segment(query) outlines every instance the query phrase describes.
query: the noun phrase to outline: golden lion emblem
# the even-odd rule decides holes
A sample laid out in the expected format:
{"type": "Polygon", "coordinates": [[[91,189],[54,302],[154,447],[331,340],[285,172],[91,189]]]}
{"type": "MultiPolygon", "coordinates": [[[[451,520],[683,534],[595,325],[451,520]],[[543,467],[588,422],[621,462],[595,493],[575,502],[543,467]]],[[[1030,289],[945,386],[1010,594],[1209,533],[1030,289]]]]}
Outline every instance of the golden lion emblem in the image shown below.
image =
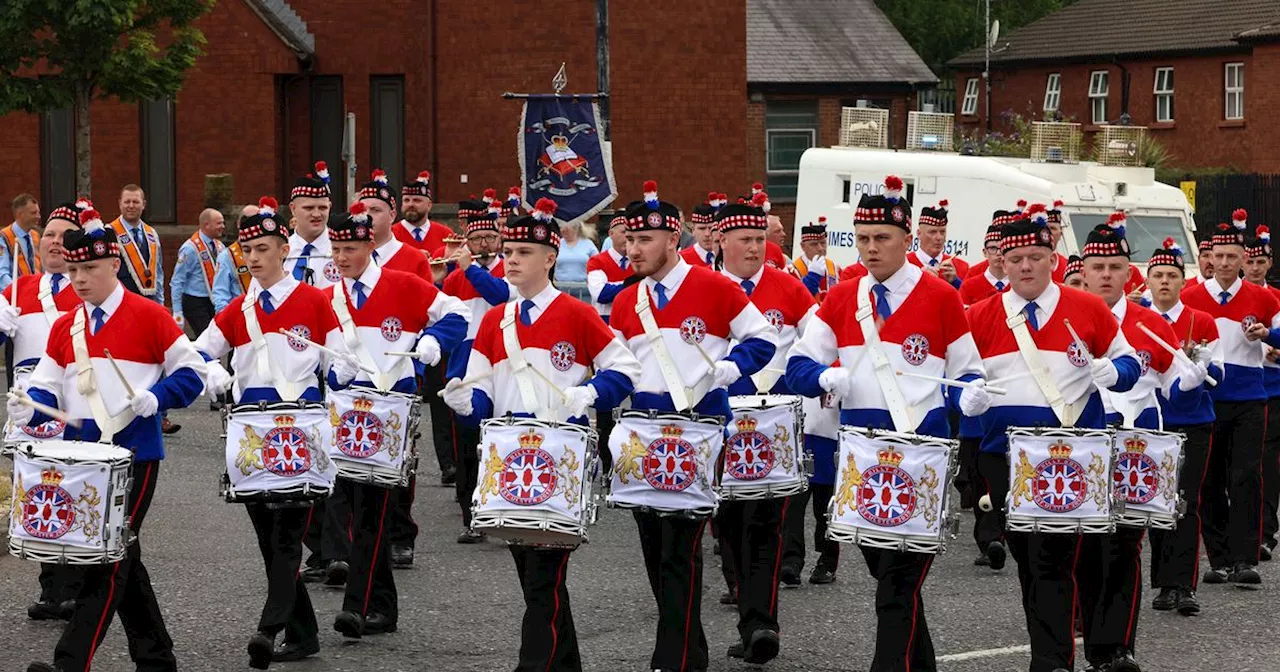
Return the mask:
{"type": "Polygon", "coordinates": [[[846,508],[852,510],[857,508],[857,489],[862,485],[862,477],[853,454],[848,454],[846,464],[842,469],[839,481],[839,487],[833,499],[833,504],[836,518],[842,516],[846,508]]]}
{"type": "Polygon", "coordinates": [[[252,426],[244,426],[244,437],[239,440],[240,449],[237,455],[235,466],[241,471],[242,475],[246,476],[255,471],[259,471],[265,469],[261,451],[263,444],[263,439],[252,426]]]}
{"type": "Polygon", "coordinates": [[[487,504],[488,496],[497,496],[499,492],[498,476],[505,470],[504,460],[499,456],[495,444],[491,443],[488,449],[488,457],[485,462],[484,476],[477,490],[479,495],[481,505],[487,504]]]}
{"type": "MultiPolygon", "coordinates": [[[[1020,448],[1018,458],[1018,463],[1010,491],[1012,509],[1018,508],[1023,500],[1029,503],[1033,501],[1031,482],[1039,476],[1035,468],[1030,462],[1025,450],[1020,448]]],[[[996,502],[992,502],[992,506],[998,506],[996,502]]]]}
{"type": "Polygon", "coordinates": [[[581,481],[578,476],[580,465],[579,461],[573,449],[566,445],[562,456],[557,465],[557,490],[555,494],[563,493],[567,504],[571,507],[577,506],[581,497],[581,481]]]}
{"type": "Polygon", "coordinates": [[[1099,509],[1106,510],[1108,498],[1110,491],[1109,485],[1110,477],[1102,458],[1099,454],[1094,454],[1086,471],[1086,481],[1091,492],[1088,496],[1092,498],[1099,509]]]}
{"type": "Polygon", "coordinates": [[[647,447],[640,440],[636,432],[632,431],[627,441],[622,444],[622,456],[614,461],[614,472],[620,483],[628,484],[633,476],[637,480],[644,480],[641,462],[647,454],[647,447]]]}
{"type": "Polygon", "coordinates": [[[101,498],[96,487],[87,484],[82,490],[75,504],[77,526],[81,528],[86,540],[91,542],[101,533],[101,513],[97,508],[102,502],[101,498]]]}

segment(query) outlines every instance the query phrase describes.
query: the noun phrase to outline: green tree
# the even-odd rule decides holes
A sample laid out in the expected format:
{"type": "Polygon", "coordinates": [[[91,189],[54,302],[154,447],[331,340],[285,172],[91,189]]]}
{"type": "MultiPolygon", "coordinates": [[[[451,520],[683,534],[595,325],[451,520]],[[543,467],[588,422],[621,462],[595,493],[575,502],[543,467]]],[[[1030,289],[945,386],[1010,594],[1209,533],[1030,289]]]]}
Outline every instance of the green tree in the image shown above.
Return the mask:
{"type": "MultiPolygon", "coordinates": [[[[876,0],[877,5],[929,67],[937,73],[944,73],[946,61],[972,48],[982,46],[984,38],[985,0],[876,0]]],[[[1075,0],[990,0],[991,19],[1001,21],[1001,32],[1005,34],[1071,4],[1075,0]]]]}
{"type": "Polygon", "coordinates": [[[185,74],[201,53],[205,38],[193,23],[212,8],[214,0],[0,0],[0,115],[15,111],[38,113],[73,106],[75,119],[76,183],[78,193],[91,194],[90,101],[114,98],[127,103],[176,96],[185,74]]]}

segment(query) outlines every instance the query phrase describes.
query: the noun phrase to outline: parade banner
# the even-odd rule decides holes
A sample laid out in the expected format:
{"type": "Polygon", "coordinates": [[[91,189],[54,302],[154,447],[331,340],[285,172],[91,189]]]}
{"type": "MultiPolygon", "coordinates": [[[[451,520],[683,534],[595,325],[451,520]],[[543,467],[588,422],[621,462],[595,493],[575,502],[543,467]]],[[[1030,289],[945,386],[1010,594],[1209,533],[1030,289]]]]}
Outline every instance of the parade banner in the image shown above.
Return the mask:
{"type": "Polygon", "coordinates": [[[523,199],[526,210],[540,198],[549,198],[557,203],[556,219],[562,223],[583,221],[607,207],[617,196],[611,161],[607,147],[601,142],[599,109],[591,96],[530,95],[525,102],[519,139],[519,155],[523,186],[523,199]]]}

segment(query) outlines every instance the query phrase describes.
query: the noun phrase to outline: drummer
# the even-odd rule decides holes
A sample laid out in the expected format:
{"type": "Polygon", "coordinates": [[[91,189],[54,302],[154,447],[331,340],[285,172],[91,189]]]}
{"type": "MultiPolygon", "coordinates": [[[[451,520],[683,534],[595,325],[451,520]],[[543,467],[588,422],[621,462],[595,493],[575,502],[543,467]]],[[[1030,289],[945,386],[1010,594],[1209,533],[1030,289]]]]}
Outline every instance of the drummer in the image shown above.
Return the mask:
{"type": "MultiPolygon", "coordinates": [[[[992,503],[1005,502],[1010,480],[1006,431],[1010,426],[1105,428],[1106,420],[1099,389],[1123,392],[1132,389],[1141,372],[1141,365],[1106,304],[1096,296],[1051,282],[1056,259],[1050,231],[1046,222],[1023,217],[1003,226],[1001,234],[1002,257],[1011,283],[1010,291],[972,305],[967,313],[974,340],[991,377],[1005,379],[1008,394],[996,398],[982,422],[984,432],[977,465],[992,503]],[[1052,375],[1039,378],[1029,375],[1028,355],[1044,361],[1052,375]],[[1013,329],[1024,329],[1036,348],[1020,351],[1013,329]],[[1088,352],[1082,352],[1065,326],[1067,318],[1080,335],[1088,352]],[[1047,399],[1062,397],[1063,402],[1052,406],[1047,399]]],[[[1075,611],[1073,568],[1079,558],[1080,534],[1033,534],[1008,531],[1005,535],[1018,568],[1031,646],[1030,672],[1046,672],[1073,668],[1075,611]]]]}
{"type": "MultiPolygon", "coordinates": [[[[631,266],[642,281],[621,291],[615,299],[610,324],[641,362],[643,370],[632,398],[632,408],[731,417],[727,387],[740,378],[760,372],[776,353],[776,332],[737,284],[710,269],[689,264],[676,250],[681,230],[679,210],[673,205],[659,200],[656,181],[644,183],[644,199],[627,207],[627,250],[631,266]],[[646,335],[644,323],[649,319],[636,312],[649,304],[650,327],[663,335],[655,342],[646,335]]],[[[703,561],[700,546],[707,519],[664,516],[648,511],[634,512],[649,580],[660,614],[650,668],[683,672],[707,669],[709,655],[701,618],[703,561]]],[[[777,633],[759,630],[746,647],[746,659],[770,659],[777,654],[777,633]]]]}
{"type": "Polygon", "coordinates": [[[1071,255],[1068,259],[1063,281],[1064,285],[1074,289],[1085,290],[1085,282],[1082,274],[1083,268],[1083,260],[1077,255],[1071,255]]]}
{"type": "Polygon", "coordinates": [[[323,290],[338,280],[339,276],[332,260],[330,239],[327,226],[332,206],[329,174],[325,162],[321,161],[314,164],[315,171],[298,178],[290,192],[289,207],[294,228],[289,239],[290,254],[285,267],[295,280],[323,290]]]}
{"type": "MultiPolygon", "coordinates": [[[[372,220],[363,202],[356,202],[346,216],[330,221],[330,238],[336,267],[343,279],[324,290],[327,299],[334,304],[349,347],[365,364],[350,386],[374,389],[374,383],[364,366],[378,367],[374,353],[382,353],[403,334],[420,334],[414,350],[416,359],[429,367],[438,364],[442,351],[457,347],[466,331],[471,312],[456,299],[437,290],[429,281],[409,273],[381,268],[371,260],[374,248],[372,220]],[[336,292],[345,294],[345,302],[332,302],[336,292]]],[[[387,524],[394,490],[339,477],[335,489],[343,493],[351,507],[354,533],[350,557],[350,569],[342,609],[333,622],[335,630],[350,638],[393,632],[397,629],[398,601],[390,563],[387,524]]],[[[412,395],[417,389],[413,367],[403,358],[382,374],[395,381],[390,391],[412,395]]],[[[328,381],[331,390],[345,388],[332,371],[328,381]]]]}
{"type": "MultiPolygon", "coordinates": [[[[804,284],[785,271],[765,266],[766,215],[760,207],[761,195],[752,204],[728,204],[715,213],[715,226],[720,238],[721,274],[742,289],[774,329],[778,343],[774,356],[765,368],[752,376],[743,376],[729,386],[730,396],[766,394],[792,395],[783,376],[786,357],[799,332],[816,309],[814,298],[804,284]]],[[[775,651],[778,629],[777,588],[781,575],[782,528],[792,497],[723,501],[717,514],[722,554],[728,554],[735,572],[740,640],[729,647],[728,656],[744,659],[747,645],[754,641],[756,657],[747,661],[759,664],[769,660],[761,655],[770,648],[759,643],[762,638],[773,638],[775,651]]],[[[799,584],[797,571],[790,583],[799,584]]]]}
{"type": "MultiPolygon", "coordinates": [[[[348,352],[336,319],[323,292],[299,281],[285,271],[290,231],[277,211],[275,198],[265,197],[260,200],[258,214],[242,220],[238,226],[238,242],[253,279],[246,294],[235,297],[198,338],[195,345],[208,364],[208,394],[219,395],[231,388],[234,403],[320,401],[321,394],[315,373],[328,359],[317,348],[291,341],[277,331],[288,328],[347,356],[331,359],[335,381],[348,384],[359,370],[359,363],[348,352]],[[232,367],[241,377],[235,383],[218,360],[232,352],[232,367]],[[247,323],[245,301],[254,312],[253,329],[266,344],[261,350],[247,323]]],[[[245,503],[255,531],[268,578],[268,592],[256,632],[247,644],[251,668],[267,669],[270,663],[300,660],[319,651],[318,624],[307,590],[299,575],[302,556],[302,539],[314,511],[310,500],[284,503],[245,503]],[[286,636],[277,648],[274,638],[283,631],[286,636]]]]}
{"type": "Polygon", "coordinates": [[[805,286],[819,303],[824,300],[828,292],[838,281],[841,270],[840,266],[827,257],[828,242],[826,217],[820,216],[817,223],[801,227],[801,255],[792,262],[796,275],[801,278],[805,286]]]}
{"type": "MultiPolygon", "coordinates": [[[[134,453],[134,461],[127,505],[131,530],[138,533],[149,509],[156,486],[160,462],[164,456],[160,412],[188,406],[201,395],[205,363],[163,305],[124,289],[117,277],[120,266],[120,248],[113,230],[104,226],[96,210],[89,208],[78,214],[83,229],[64,233],[63,250],[71,283],[83,306],[59,318],[51,328],[48,347],[36,366],[25,394],[38,403],[63,409],[83,426],[65,428],[65,440],[93,442],[105,439],[134,453]],[[91,370],[87,395],[79,392],[78,358],[91,370]],[[120,369],[104,360],[103,350],[111,350],[120,369]]],[[[85,567],[74,613],[54,650],[54,664],[32,663],[28,672],[89,669],[94,653],[107,634],[108,626],[119,609],[135,665],[148,670],[177,670],[173,647],[142,558],[140,537],[129,545],[124,559],[117,563],[85,567]]],[[[12,393],[7,413],[15,424],[42,424],[52,418],[17,402],[12,393]]]]}
{"type": "MultiPolygon", "coordinates": [[[[1264,414],[1265,438],[1262,459],[1263,504],[1261,545],[1259,551],[1261,560],[1270,561],[1277,541],[1277,507],[1280,501],[1280,416],[1280,350],[1263,345],[1264,353],[1264,384],[1267,395],[1267,409],[1264,414]]],[[[1267,277],[1273,265],[1269,226],[1258,225],[1246,249],[1245,280],[1265,289],[1280,301],[1280,290],[1268,284],[1267,277]]]]}
{"type": "Polygon", "coordinates": [[[1010,283],[1000,255],[1000,229],[1002,222],[1008,221],[1008,214],[1004,211],[994,211],[992,223],[985,231],[983,253],[988,266],[979,273],[970,273],[962,283],[959,289],[963,304],[967,307],[993,295],[1006,291],[1010,283]]]}
{"type": "Polygon", "coordinates": [[[588,287],[593,303],[603,320],[608,324],[614,298],[626,285],[628,279],[634,276],[626,255],[626,216],[620,212],[610,220],[608,226],[608,234],[614,246],[595,255],[589,259],[586,266],[588,287]]]}
{"type": "MultiPolygon", "coordinates": [[[[591,406],[603,414],[618,406],[631,392],[641,373],[639,363],[589,305],[557,290],[550,282],[560,243],[559,227],[553,217],[557,204],[546,198],[538,200],[532,213],[515,220],[504,229],[504,261],[507,278],[517,292],[518,318],[511,328],[520,344],[521,358],[543,375],[529,377],[528,398],[505,347],[511,335],[504,327],[504,310],[490,310],[482,319],[472,348],[466,374],[473,384],[454,378],[445,387],[445,399],[465,423],[477,424],[485,418],[511,415],[588,425],[586,411],[591,406]],[[565,351],[574,360],[564,365],[552,357],[565,351]],[[587,379],[591,367],[596,373],[587,379]]],[[[517,671],[561,670],[571,672],[582,669],[566,583],[570,550],[512,544],[508,547],[514,559],[526,606],[523,622],[517,671]]]]}
{"type": "MultiPolygon", "coordinates": [[[[797,393],[814,398],[830,392],[841,404],[841,424],[949,438],[948,409],[957,408],[967,416],[981,415],[991,402],[983,382],[984,372],[968,328],[958,293],[947,281],[907,261],[911,241],[911,207],[903,197],[900,178],[888,176],[882,195],[863,195],[854,214],[855,239],[867,276],[837,285],[807,325],[804,334],[792,350],[787,367],[787,382],[797,393]],[[939,378],[970,383],[963,387],[941,388],[937,383],[894,375],[892,361],[939,378]],[[869,353],[865,338],[883,339],[882,353],[869,353]],[[873,364],[877,359],[885,362],[882,369],[873,364]],[[841,367],[831,366],[839,358],[841,367]]],[[[921,589],[935,555],[860,547],[870,573],[876,580],[877,635],[872,672],[906,669],[936,670],[935,652],[924,615],[921,589]]]]}

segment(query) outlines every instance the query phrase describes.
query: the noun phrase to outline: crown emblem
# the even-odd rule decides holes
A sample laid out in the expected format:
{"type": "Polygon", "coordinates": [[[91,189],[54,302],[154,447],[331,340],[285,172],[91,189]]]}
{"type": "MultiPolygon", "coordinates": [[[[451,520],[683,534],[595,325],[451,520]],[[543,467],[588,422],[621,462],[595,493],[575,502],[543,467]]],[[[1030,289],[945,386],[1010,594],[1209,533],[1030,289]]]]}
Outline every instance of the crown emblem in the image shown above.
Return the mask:
{"type": "Polygon", "coordinates": [[[535,433],[535,431],[531,429],[519,436],[519,443],[521,448],[530,449],[539,449],[545,438],[543,435],[535,433]]]}
{"type": "Polygon", "coordinates": [[[274,422],[277,427],[293,427],[296,417],[289,415],[280,415],[273,418],[274,422]]]}
{"type": "Polygon", "coordinates": [[[41,471],[41,481],[43,485],[58,487],[64,478],[64,474],[56,469],[51,468],[41,471]]]}
{"type": "Polygon", "coordinates": [[[1060,459],[1065,458],[1069,458],[1073,449],[1072,447],[1059,440],[1049,446],[1049,454],[1051,458],[1056,458],[1060,459]]]}
{"type": "Polygon", "coordinates": [[[374,402],[370,399],[365,397],[360,397],[353,402],[353,406],[356,411],[367,412],[371,412],[374,406],[374,402]]]}
{"type": "Polygon", "coordinates": [[[1141,438],[1131,437],[1124,441],[1125,452],[1134,453],[1144,453],[1147,447],[1147,442],[1141,438]]]}
{"type": "Polygon", "coordinates": [[[666,425],[661,428],[661,433],[664,437],[675,438],[682,436],[684,429],[676,425],[666,425]]]}
{"type": "Polygon", "coordinates": [[[551,138],[551,140],[553,147],[560,150],[568,149],[569,145],[568,139],[562,135],[556,135],[551,138]]]}
{"type": "Polygon", "coordinates": [[[753,432],[756,430],[758,423],[756,419],[748,416],[740,419],[736,421],[736,426],[739,433],[753,432]]]}
{"type": "Polygon", "coordinates": [[[900,465],[904,458],[902,453],[891,448],[886,448],[877,452],[877,456],[880,464],[895,467],[900,465]]]}

